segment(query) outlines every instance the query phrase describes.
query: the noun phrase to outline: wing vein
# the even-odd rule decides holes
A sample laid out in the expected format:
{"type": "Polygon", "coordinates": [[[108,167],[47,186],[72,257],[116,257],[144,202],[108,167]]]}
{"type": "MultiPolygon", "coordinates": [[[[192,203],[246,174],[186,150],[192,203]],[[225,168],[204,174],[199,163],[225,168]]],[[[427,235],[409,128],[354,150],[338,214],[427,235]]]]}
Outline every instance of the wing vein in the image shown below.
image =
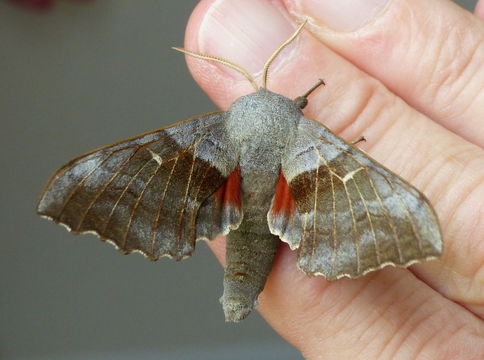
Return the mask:
{"type": "Polygon", "coordinates": [[[159,205],[156,218],[155,219],[155,223],[153,224],[152,233],[151,245],[153,256],[155,256],[154,253],[154,247],[156,239],[156,231],[159,225],[161,214],[161,212],[165,197],[175,168],[177,164],[179,156],[174,159],[174,162],[165,186],[162,196],[161,196],[159,205]]]}
{"type": "Polygon", "coordinates": [[[331,275],[333,275],[335,271],[336,265],[336,257],[338,245],[337,233],[336,228],[336,199],[335,192],[333,175],[331,173],[330,176],[331,183],[332,197],[332,206],[333,214],[332,218],[333,222],[333,245],[331,271],[331,275]]]}
{"type": "MultiPolygon", "coordinates": [[[[365,165],[353,154],[347,149],[345,149],[340,146],[325,139],[321,137],[320,140],[326,143],[334,145],[340,150],[348,155],[362,166],[367,174],[371,186],[377,198],[389,225],[392,228],[393,236],[395,243],[399,255],[399,259],[403,264],[403,258],[398,234],[395,227],[394,221],[388,213],[379,194],[371,177],[369,173],[369,168],[365,165]]],[[[377,172],[381,175],[388,181],[384,175],[377,172]]]]}
{"type": "MultiPolygon", "coordinates": [[[[202,201],[198,202],[198,198],[204,182],[206,178],[207,174],[211,167],[207,166],[206,166],[202,177],[200,180],[198,188],[194,198],[194,201],[199,204],[197,204],[197,208],[195,212],[193,212],[197,214],[193,216],[192,215],[190,227],[195,234],[197,237],[196,228],[196,222],[198,214],[199,209],[202,202],[203,201],[207,199],[202,199],[202,201]]],[[[213,226],[214,221],[212,219],[212,223],[211,226],[213,226]]],[[[212,218],[213,218],[215,214],[212,214],[212,218]]],[[[210,228],[209,232],[213,231],[210,228]]],[[[196,237],[196,241],[198,238],[196,237]]],[[[213,239],[208,239],[211,240],[213,239]]]]}
{"type": "Polygon", "coordinates": [[[399,192],[395,191],[394,187],[390,181],[384,176],[385,180],[393,190],[406,213],[406,215],[409,221],[412,228],[412,231],[417,240],[418,245],[420,254],[422,257],[423,255],[422,241],[421,239],[417,230],[416,231],[416,226],[413,218],[407,204],[406,204],[398,193],[399,192]]]}
{"type": "MultiPolygon", "coordinates": [[[[319,157],[316,162],[315,186],[314,195],[313,216],[313,240],[312,238],[313,245],[311,251],[311,263],[315,264],[314,263],[314,257],[316,245],[317,223],[318,216],[317,215],[317,210],[319,183],[319,164],[320,166],[319,157]]],[[[317,151],[317,148],[314,149],[317,151]]]]}
{"type": "MultiPolygon", "coordinates": [[[[128,188],[137,177],[140,172],[148,162],[152,160],[153,159],[150,159],[146,161],[146,162],[136,173],[135,175],[131,177],[127,184],[123,189],[123,190],[119,196],[111,210],[109,215],[106,221],[105,225],[103,229],[103,233],[105,232],[108,225],[114,212],[119,204],[119,203],[126,192],[128,188]]],[[[141,148],[135,151],[138,152],[141,148]]]]}
{"type": "Polygon", "coordinates": [[[365,168],[365,172],[366,172],[370,181],[370,184],[379,202],[380,206],[382,209],[386,219],[387,219],[388,224],[391,228],[394,236],[393,236],[399,257],[400,262],[403,263],[403,257],[401,249],[399,237],[396,228],[393,218],[389,215],[387,210],[383,203],[383,201],[377,190],[375,185],[371,177],[367,168],[365,168]]]}
{"type": "Polygon", "coordinates": [[[109,186],[119,173],[120,170],[123,169],[132,158],[137,151],[136,149],[119,167],[108,180],[104,186],[102,188],[90,202],[88,206],[84,212],[79,223],[78,228],[79,229],[81,228],[89,211],[94,204],[109,186]]]}
{"type": "Polygon", "coordinates": [[[368,219],[375,247],[376,257],[378,265],[382,264],[381,263],[380,250],[379,252],[378,242],[376,238],[376,236],[372,219],[371,220],[371,215],[368,208],[366,201],[363,196],[357,182],[352,179],[355,185],[359,195],[364,205],[365,209],[366,215],[368,219]]]}
{"type": "MultiPolygon", "coordinates": [[[[330,173],[334,174],[342,183],[345,190],[345,194],[347,198],[351,216],[352,220],[353,234],[353,242],[355,246],[357,265],[357,273],[360,273],[361,264],[360,255],[360,250],[357,235],[356,222],[353,209],[351,198],[348,191],[347,186],[345,182],[332,168],[324,156],[319,150],[313,143],[313,147],[314,146],[318,154],[319,158],[323,160],[330,173]]],[[[337,146],[328,142],[325,142],[331,145],[337,146]]],[[[334,232],[334,227],[333,230],[334,232]]]]}
{"type": "MultiPolygon", "coordinates": [[[[109,223],[115,210],[119,204],[124,195],[127,191],[129,187],[137,178],[141,172],[145,167],[152,160],[150,157],[150,159],[146,161],[140,169],[136,172],[134,176],[132,176],[127,184],[124,188],[117,200],[115,204],[111,210],[110,214],[106,222],[105,228],[103,232],[105,232],[105,230],[109,223]]],[[[123,237],[124,237],[123,247],[123,249],[126,243],[126,232],[123,237]]],[[[128,227],[131,220],[131,216],[128,222],[128,227]]]]}
{"type": "MultiPolygon", "coordinates": [[[[125,231],[124,238],[124,248],[127,244],[127,241],[130,228],[131,228],[132,220],[133,219],[138,207],[141,200],[144,195],[145,192],[151,182],[158,172],[161,167],[163,163],[159,163],[156,168],[156,169],[153,173],[149,178],[136,200],[135,204],[130,214],[130,216],[127,227],[125,231]]],[[[143,168],[151,161],[155,159],[151,159],[143,166],[143,168]]]]}
{"type": "Polygon", "coordinates": [[[70,201],[77,192],[82,184],[97,170],[115,153],[113,152],[112,152],[103,160],[98,164],[84,176],[83,176],[81,180],[77,182],[74,188],[75,189],[72,189],[67,198],[64,202],[59,213],[57,216],[59,219],[60,217],[70,201]]]}
{"type": "Polygon", "coordinates": [[[356,224],[356,220],[354,214],[353,206],[352,201],[347,188],[346,182],[342,181],[344,187],[350,210],[350,212],[352,220],[353,232],[355,248],[356,252],[357,262],[357,274],[359,274],[361,269],[360,250],[359,243],[359,239],[356,224]]]}
{"type": "MultiPolygon", "coordinates": [[[[189,192],[192,179],[195,162],[196,156],[195,154],[199,143],[198,141],[193,147],[192,160],[188,179],[186,187],[184,196],[183,205],[181,209],[178,221],[178,228],[177,243],[179,248],[181,237],[183,219],[183,215],[185,214],[188,197],[189,192]]],[[[193,213],[192,211],[192,215],[193,217],[193,213]]]]}

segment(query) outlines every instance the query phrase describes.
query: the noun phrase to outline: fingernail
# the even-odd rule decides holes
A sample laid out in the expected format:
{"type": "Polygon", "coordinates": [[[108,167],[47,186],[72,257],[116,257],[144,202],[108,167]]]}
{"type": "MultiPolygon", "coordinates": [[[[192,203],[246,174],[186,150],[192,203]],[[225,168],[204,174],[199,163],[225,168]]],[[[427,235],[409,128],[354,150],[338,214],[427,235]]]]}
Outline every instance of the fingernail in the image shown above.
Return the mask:
{"type": "MultiPolygon", "coordinates": [[[[230,0],[217,0],[207,12],[200,26],[198,42],[199,50],[204,53],[224,58],[244,68],[252,75],[257,75],[262,69],[265,62],[281,42],[287,39],[295,29],[289,20],[283,16],[282,11],[269,1],[253,0],[236,1],[230,0]]],[[[273,67],[277,67],[277,60],[273,67]]]]}
{"type": "Polygon", "coordinates": [[[390,0],[301,0],[296,0],[296,11],[323,23],[330,28],[337,31],[354,31],[362,27],[373,20],[386,6],[390,0]]]}

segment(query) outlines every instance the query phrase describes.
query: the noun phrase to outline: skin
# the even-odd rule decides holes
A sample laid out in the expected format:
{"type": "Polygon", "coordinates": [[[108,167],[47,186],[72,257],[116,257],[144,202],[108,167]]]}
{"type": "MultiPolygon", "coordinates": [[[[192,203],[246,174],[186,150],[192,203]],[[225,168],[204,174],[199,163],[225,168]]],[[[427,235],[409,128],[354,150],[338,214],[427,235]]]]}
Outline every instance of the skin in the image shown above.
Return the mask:
{"type": "MultiPolygon", "coordinates": [[[[479,2],[475,16],[447,1],[393,0],[377,18],[355,31],[341,32],[330,30],[320,21],[311,22],[295,44],[282,53],[270,72],[269,89],[291,98],[300,95],[323,76],[328,86],[314,93],[304,114],[323,122],[349,142],[363,134],[368,140],[359,146],[377,160],[419,188],[432,202],[441,221],[445,244],[444,254],[441,259],[403,269],[387,268],[356,280],[343,279],[330,282],[321,277],[308,277],[296,268],[296,254],[283,244],[280,248],[257,308],[272,327],[308,359],[483,359],[484,355],[484,130],[483,122],[484,87],[484,40],[483,1],[479,2]]],[[[223,45],[226,35],[219,29],[250,28],[255,20],[238,16],[240,10],[253,5],[254,1],[238,2],[238,11],[231,11],[227,1],[201,0],[189,21],[185,48],[227,58],[256,73],[267,56],[293,30],[297,20],[308,16],[293,0],[267,2],[267,10],[256,19],[270,29],[273,22],[294,24],[277,39],[259,31],[259,41],[267,45],[267,49],[253,48],[246,36],[239,39],[243,45],[228,50],[223,45]]],[[[187,59],[190,69],[196,80],[218,106],[225,110],[237,98],[252,91],[246,80],[223,67],[194,59],[187,59]]],[[[225,239],[219,239],[208,244],[221,262],[225,262],[225,239]]]]}

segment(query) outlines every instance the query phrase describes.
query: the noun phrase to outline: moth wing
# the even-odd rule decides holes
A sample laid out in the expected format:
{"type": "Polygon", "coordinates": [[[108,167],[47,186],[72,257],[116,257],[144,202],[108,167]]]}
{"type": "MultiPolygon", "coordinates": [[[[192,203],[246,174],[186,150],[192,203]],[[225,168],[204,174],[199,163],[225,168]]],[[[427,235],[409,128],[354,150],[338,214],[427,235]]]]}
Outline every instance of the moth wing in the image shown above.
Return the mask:
{"type": "MultiPolygon", "coordinates": [[[[294,249],[299,248],[298,267],[310,275],[322,275],[331,280],[346,276],[353,278],[388,265],[399,266],[408,266],[418,261],[439,256],[442,251],[442,240],[437,218],[428,200],[415,188],[356,148],[346,143],[324,126],[311,120],[302,117],[298,130],[298,135],[289,145],[281,166],[283,178],[287,188],[285,201],[281,201],[284,191],[276,191],[272,207],[268,215],[270,230],[294,249]]],[[[280,179],[278,186],[283,189],[280,179]]]]}
{"type": "Polygon", "coordinates": [[[236,167],[221,186],[209,197],[204,201],[199,209],[196,227],[197,235],[197,239],[211,240],[220,235],[227,235],[231,229],[235,229],[239,227],[243,217],[242,213],[240,189],[241,178],[240,175],[240,169],[236,167]]]}
{"type": "Polygon", "coordinates": [[[41,197],[37,210],[39,214],[65,226],[74,233],[91,232],[112,243],[123,252],[128,253],[137,251],[154,260],[162,256],[169,256],[179,260],[192,254],[197,238],[211,239],[230,225],[225,217],[230,216],[230,220],[237,222],[240,211],[234,215],[224,210],[223,197],[213,198],[218,189],[224,186],[226,180],[237,166],[237,155],[227,139],[225,131],[225,112],[214,112],[100,148],[72,160],[56,172],[48,183],[41,197]],[[205,205],[204,216],[198,217],[199,207],[211,197],[212,201],[205,205]]]}

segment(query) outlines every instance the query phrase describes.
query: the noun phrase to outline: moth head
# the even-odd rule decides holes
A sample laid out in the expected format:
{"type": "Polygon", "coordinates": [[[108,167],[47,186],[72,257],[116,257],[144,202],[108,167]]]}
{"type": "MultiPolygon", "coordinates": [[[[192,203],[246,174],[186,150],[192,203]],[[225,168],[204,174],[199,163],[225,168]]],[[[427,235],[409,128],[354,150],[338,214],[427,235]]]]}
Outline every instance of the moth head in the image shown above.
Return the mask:
{"type": "Polygon", "coordinates": [[[294,119],[294,125],[298,122],[299,118],[303,115],[297,102],[281,95],[264,88],[260,88],[257,92],[245,95],[240,97],[233,102],[228,110],[229,116],[234,116],[234,122],[240,123],[240,116],[252,116],[262,123],[267,123],[269,132],[271,128],[279,126],[278,122],[289,122],[289,119],[294,119]]]}
{"type": "MultiPolygon", "coordinates": [[[[219,57],[195,52],[181,48],[175,47],[171,47],[173,49],[194,57],[205,60],[217,62],[222,64],[230,68],[239,72],[249,81],[256,91],[258,91],[259,87],[257,83],[251,75],[244,69],[240,66],[228,60],[219,57]]],[[[268,73],[270,66],[275,59],[285,47],[291,43],[300,33],[307,22],[307,20],[304,20],[290,37],[278,46],[278,47],[272,54],[266,62],[263,68],[262,81],[261,88],[267,89],[268,73]]]]}

